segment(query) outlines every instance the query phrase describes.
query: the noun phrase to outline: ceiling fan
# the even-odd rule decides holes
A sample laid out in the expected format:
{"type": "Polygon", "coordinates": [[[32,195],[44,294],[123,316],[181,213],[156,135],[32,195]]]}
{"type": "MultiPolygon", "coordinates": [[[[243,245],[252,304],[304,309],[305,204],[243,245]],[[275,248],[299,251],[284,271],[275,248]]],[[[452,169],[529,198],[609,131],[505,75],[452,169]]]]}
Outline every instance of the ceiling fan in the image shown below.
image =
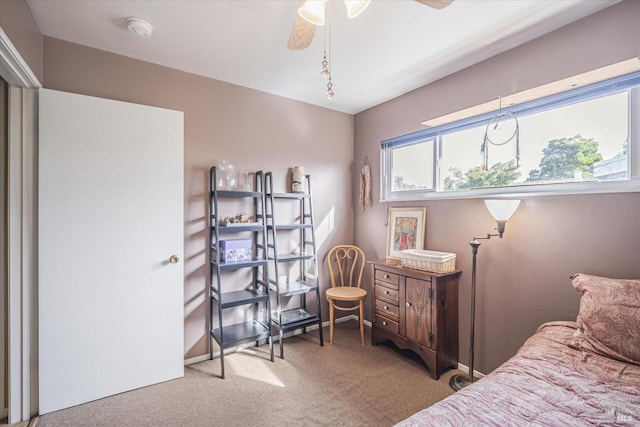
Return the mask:
{"type": "MultiPolygon", "coordinates": [[[[325,5],[329,0],[302,0],[302,3],[291,31],[287,45],[290,50],[301,50],[307,48],[312,42],[316,27],[324,25],[325,17],[325,5]]],[[[350,19],[354,18],[364,11],[369,4],[371,0],[343,0],[347,9],[347,14],[350,19]]],[[[414,0],[420,3],[436,9],[441,9],[446,7],[455,0],[414,0]]]]}

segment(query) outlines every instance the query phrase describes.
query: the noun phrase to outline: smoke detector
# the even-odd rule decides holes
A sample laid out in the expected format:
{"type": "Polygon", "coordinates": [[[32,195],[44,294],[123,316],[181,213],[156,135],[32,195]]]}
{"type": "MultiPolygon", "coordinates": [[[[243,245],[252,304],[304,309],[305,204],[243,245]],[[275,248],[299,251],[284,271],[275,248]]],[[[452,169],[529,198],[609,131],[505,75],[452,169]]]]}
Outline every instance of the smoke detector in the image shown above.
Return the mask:
{"type": "Polygon", "coordinates": [[[128,31],[137,37],[142,38],[147,38],[151,37],[153,29],[152,25],[148,22],[140,18],[134,17],[128,17],[124,20],[126,21],[128,31]]]}

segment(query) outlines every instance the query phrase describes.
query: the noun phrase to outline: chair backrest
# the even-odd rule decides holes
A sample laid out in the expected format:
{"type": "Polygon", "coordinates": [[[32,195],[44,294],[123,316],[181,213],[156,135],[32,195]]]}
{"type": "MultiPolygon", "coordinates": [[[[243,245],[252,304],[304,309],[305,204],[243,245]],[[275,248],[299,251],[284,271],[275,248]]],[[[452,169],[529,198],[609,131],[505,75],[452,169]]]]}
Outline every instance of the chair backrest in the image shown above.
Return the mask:
{"type": "Polygon", "coordinates": [[[366,260],[364,253],[359,247],[351,245],[339,245],[332,248],[327,255],[327,261],[330,275],[331,287],[344,286],[359,287],[360,289],[366,260]]]}

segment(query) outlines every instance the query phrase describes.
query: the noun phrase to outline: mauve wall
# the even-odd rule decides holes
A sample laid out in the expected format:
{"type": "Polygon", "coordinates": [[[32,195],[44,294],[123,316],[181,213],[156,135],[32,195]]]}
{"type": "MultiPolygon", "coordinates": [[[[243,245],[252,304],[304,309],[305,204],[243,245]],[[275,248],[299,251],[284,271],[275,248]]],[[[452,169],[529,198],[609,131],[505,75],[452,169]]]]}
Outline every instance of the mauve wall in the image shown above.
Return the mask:
{"type": "Polygon", "coordinates": [[[43,43],[43,36],[27,3],[23,0],[0,0],[0,26],[7,35],[38,80],[42,83],[43,71],[42,65],[43,43]]]}
{"type": "MultiPolygon", "coordinates": [[[[640,278],[640,226],[640,193],[621,194],[530,197],[525,199],[507,227],[505,237],[483,242],[479,250],[475,357],[476,369],[488,373],[512,355],[542,322],[576,318],[579,297],[570,284],[569,275],[579,272],[622,278],[640,278]]],[[[367,155],[373,167],[373,209],[355,213],[355,243],[365,249],[369,258],[385,256],[387,203],[379,203],[379,144],[381,140],[423,129],[421,121],[569,76],[640,55],[640,1],[626,1],[560,29],[552,33],[359,114],[355,118],[355,163],[360,164],[367,155]]],[[[468,365],[471,250],[468,243],[473,236],[489,232],[496,226],[481,199],[392,203],[391,206],[427,206],[426,248],[457,253],[457,267],[463,270],[460,286],[460,361],[468,365]]]]}
{"type": "MultiPolygon", "coordinates": [[[[353,179],[353,194],[348,185],[366,156],[373,167],[374,208],[355,214],[355,239],[370,259],[384,257],[386,240],[386,205],[379,203],[379,141],[422,129],[419,121],[625,59],[640,55],[640,30],[635,22],[640,13],[640,2],[629,0],[520,47],[357,115],[354,126],[351,116],[57,40],[45,38],[45,56],[42,60],[42,38],[23,0],[0,0],[0,24],[41,81],[44,69],[46,87],[185,111],[185,358],[206,354],[206,313],[205,230],[206,168],[225,157],[243,168],[265,168],[281,174],[298,162],[314,175],[318,223],[334,210],[334,225],[321,248],[321,256],[334,243],[351,241],[354,226],[353,203],[358,180],[353,179]],[[355,133],[355,158],[352,151],[355,133]]],[[[576,318],[578,297],[569,284],[568,276],[576,271],[620,277],[640,277],[640,263],[636,263],[640,242],[637,219],[640,215],[639,193],[527,198],[507,227],[505,239],[483,242],[479,254],[476,344],[476,367],[487,373],[513,354],[521,343],[544,321],[576,318]]],[[[457,252],[457,266],[465,271],[461,279],[460,324],[460,361],[468,364],[470,237],[491,230],[494,224],[480,199],[395,203],[391,206],[427,206],[427,248],[457,252]]]]}
{"type": "MultiPolygon", "coordinates": [[[[55,39],[44,37],[44,84],[46,88],[167,108],[184,112],[185,128],[184,150],[185,234],[184,252],[185,272],[185,359],[208,353],[208,318],[206,242],[207,230],[206,214],[208,207],[208,169],[225,158],[239,169],[274,171],[276,191],[285,191],[285,179],[290,167],[301,164],[313,176],[314,212],[318,224],[331,215],[334,219],[333,227],[321,235],[320,259],[333,244],[353,242],[353,211],[351,189],[353,154],[353,116],[253,90],[55,39]]],[[[327,305],[323,300],[323,312],[327,313],[327,305]]],[[[328,284],[323,280],[323,290],[328,284]]]]}

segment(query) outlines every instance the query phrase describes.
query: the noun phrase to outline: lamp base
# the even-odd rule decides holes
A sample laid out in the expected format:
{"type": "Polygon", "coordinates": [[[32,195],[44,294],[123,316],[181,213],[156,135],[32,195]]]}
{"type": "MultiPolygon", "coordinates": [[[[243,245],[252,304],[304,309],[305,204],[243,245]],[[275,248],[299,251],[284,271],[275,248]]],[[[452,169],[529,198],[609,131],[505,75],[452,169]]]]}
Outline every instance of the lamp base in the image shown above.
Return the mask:
{"type": "Polygon", "coordinates": [[[470,380],[468,376],[463,374],[456,374],[450,378],[449,384],[451,388],[455,391],[458,391],[474,383],[470,381],[470,380]]]}

